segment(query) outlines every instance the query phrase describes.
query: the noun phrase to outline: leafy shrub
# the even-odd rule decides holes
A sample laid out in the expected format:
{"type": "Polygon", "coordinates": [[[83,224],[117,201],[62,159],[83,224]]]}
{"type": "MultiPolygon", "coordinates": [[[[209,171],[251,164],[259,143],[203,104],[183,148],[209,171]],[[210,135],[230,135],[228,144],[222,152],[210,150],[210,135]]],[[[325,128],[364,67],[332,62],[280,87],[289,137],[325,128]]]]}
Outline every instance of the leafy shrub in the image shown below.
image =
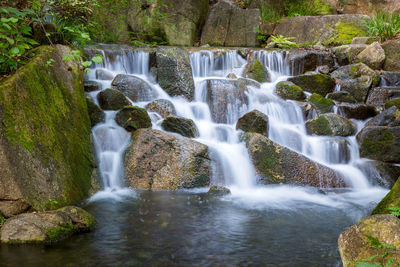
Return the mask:
{"type": "Polygon", "coordinates": [[[290,37],[286,37],[281,35],[277,35],[275,36],[271,36],[271,40],[274,45],[275,46],[279,48],[298,48],[298,45],[294,42],[290,40],[292,40],[296,38],[290,37]]]}
{"type": "Polygon", "coordinates": [[[378,11],[376,16],[370,19],[365,19],[364,22],[368,29],[368,34],[373,37],[378,37],[381,42],[390,39],[394,37],[400,33],[400,14],[385,12],[387,11],[378,11]]]}

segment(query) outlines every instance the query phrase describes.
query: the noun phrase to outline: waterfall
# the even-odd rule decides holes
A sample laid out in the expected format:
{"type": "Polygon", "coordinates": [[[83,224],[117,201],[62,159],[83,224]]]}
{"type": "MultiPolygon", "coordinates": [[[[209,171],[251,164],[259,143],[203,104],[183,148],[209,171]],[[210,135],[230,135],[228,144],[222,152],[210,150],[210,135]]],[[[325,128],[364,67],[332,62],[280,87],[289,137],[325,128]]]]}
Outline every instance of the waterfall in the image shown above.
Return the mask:
{"type": "MultiPolygon", "coordinates": [[[[113,48],[96,50],[96,53],[102,53],[105,59],[102,63],[95,65],[87,78],[102,83],[101,90],[111,87],[111,81],[101,81],[96,79],[95,70],[104,69],[116,75],[121,73],[135,75],[147,81],[156,93],[156,97],[148,101],[132,103],[137,106],[143,107],[148,103],[156,99],[168,99],[174,104],[178,116],[192,119],[198,127],[200,135],[195,140],[208,146],[211,153],[214,169],[211,183],[230,187],[233,195],[249,199],[254,198],[261,198],[266,201],[271,201],[271,196],[280,199],[291,198],[313,201],[328,205],[335,205],[332,200],[309,191],[307,188],[295,188],[281,185],[278,191],[275,186],[266,187],[258,185],[255,170],[244,143],[240,141],[240,131],[236,130],[237,119],[253,109],[257,109],[269,116],[269,139],[336,171],[354,191],[367,190],[364,201],[370,201],[371,194],[382,195],[387,191],[373,186],[364,172],[371,173],[371,166],[366,159],[361,159],[355,137],[324,137],[306,135],[305,119],[302,105],[294,101],[283,100],[274,93],[275,84],[284,81],[291,75],[290,66],[286,53],[275,51],[271,52],[259,50],[253,51],[253,55],[270,71],[271,82],[259,85],[250,82],[246,84],[247,92],[242,96],[246,101],[230,93],[223,96],[227,108],[216,117],[217,108],[209,101],[216,92],[209,90],[209,86],[222,84],[224,89],[240,81],[248,60],[234,50],[204,50],[192,52],[190,58],[195,86],[195,99],[191,102],[179,97],[170,97],[156,82],[149,69],[149,53],[145,51],[113,48]],[[239,79],[227,76],[232,73],[239,79]]],[[[106,112],[106,122],[93,127],[93,133],[100,173],[106,192],[125,192],[123,179],[123,154],[130,141],[130,135],[114,122],[115,112],[106,112]]],[[[151,116],[154,129],[162,130],[160,125],[162,120],[159,116],[151,116]]],[[[98,91],[89,93],[95,102],[98,91]]],[[[357,122],[359,131],[363,126],[363,122],[357,122]]]]}

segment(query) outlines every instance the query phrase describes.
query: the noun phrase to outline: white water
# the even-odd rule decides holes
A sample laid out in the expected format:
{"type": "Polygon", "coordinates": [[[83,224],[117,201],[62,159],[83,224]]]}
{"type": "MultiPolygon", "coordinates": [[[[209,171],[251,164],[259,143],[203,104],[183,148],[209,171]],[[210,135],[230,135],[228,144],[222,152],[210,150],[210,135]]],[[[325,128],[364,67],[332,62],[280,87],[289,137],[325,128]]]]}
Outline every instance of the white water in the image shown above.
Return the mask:
{"type": "MultiPolygon", "coordinates": [[[[201,51],[192,53],[190,57],[195,84],[195,101],[189,102],[179,97],[169,97],[160,87],[149,72],[149,56],[147,52],[122,50],[110,52],[99,50],[106,59],[95,68],[104,68],[116,75],[120,73],[136,75],[148,82],[156,93],[154,99],[167,99],[174,103],[178,115],[194,120],[199,130],[200,135],[196,140],[208,146],[211,152],[215,168],[212,183],[225,185],[231,189],[232,195],[228,199],[242,203],[286,207],[292,202],[302,201],[337,207],[350,203],[364,205],[382,198],[387,190],[372,185],[371,180],[367,178],[360,166],[367,166],[368,170],[372,168],[366,160],[360,158],[355,137],[319,137],[306,135],[302,106],[292,101],[283,100],[274,94],[275,84],[286,79],[290,76],[290,66],[284,55],[278,52],[257,51],[255,56],[270,70],[272,82],[262,84],[260,88],[253,86],[247,86],[248,104],[228,94],[225,100],[227,107],[223,118],[213,119],[207,99],[207,84],[210,80],[235,81],[225,77],[232,72],[240,78],[247,62],[235,50],[225,52],[201,51]],[[344,194],[330,193],[323,195],[309,188],[278,185],[270,186],[258,186],[255,171],[244,144],[239,140],[240,132],[235,130],[235,125],[238,118],[254,108],[269,116],[269,138],[274,141],[337,171],[351,189],[344,194]]],[[[93,199],[126,195],[127,191],[124,186],[122,155],[130,140],[129,134],[112,120],[116,112],[107,112],[107,121],[94,127],[93,132],[100,171],[105,190],[95,195],[93,199]]],[[[162,130],[160,126],[161,120],[159,116],[152,116],[154,128],[162,130]]],[[[111,81],[100,81],[103,89],[110,87],[111,81]]],[[[95,70],[91,71],[88,79],[95,80],[95,70]]],[[[148,102],[132,103],[144,107],[148,102]]],[[[362,129],[363,122],[357,122],[358,130],[362,129]]],[[[94,100],[99,91],[90,93],[94,100]]]]}

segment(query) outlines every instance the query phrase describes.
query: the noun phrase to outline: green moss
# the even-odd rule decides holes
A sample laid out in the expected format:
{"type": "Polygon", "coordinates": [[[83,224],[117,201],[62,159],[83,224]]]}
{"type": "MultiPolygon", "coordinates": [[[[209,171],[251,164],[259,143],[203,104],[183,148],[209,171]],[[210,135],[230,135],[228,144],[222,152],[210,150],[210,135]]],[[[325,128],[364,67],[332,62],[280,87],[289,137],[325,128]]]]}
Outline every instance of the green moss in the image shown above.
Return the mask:
{"type": "Polygon", "coordinates": [[[249,77],[261,83],[266,82],[267,80],[267,72],[268,72],[266,68],[262,63],[257,60],[256,60],[249,70],[249,77]]]}
{"type": "Polygon", "coordinates": [[[395,99],[390,101],[387,101],[385,104],[385,108],[387,109],[393,106],[396,106],[399,110],[400,108],[400,98],[395,99]]]}
{"type": "Polygon", "coordinates": [[[353,23],[342,22],[338,22],[335,26],[336,35],[325,43],[325,45],[333,46],[337,46],[347,44],[351,44],[352,41],[354,37],[363,37],[367,36],[367,32],[365,28],[359,25],[351,24],[353,23]]]}
{"type": "Polygon", "coordinates": [[[390,212],[389,208],[397,207],[400,207],[400,176],[399,178],[391,190],[379,203],[372,212],[373,216],[375,214],[391,214],[391,210],[390,212]]]}
{"type": "Polygon", "coordinates": [[[361,65],[359,64],[355,64],[357,65],[353,65],[350,69],[350,76],[354,78],[357,78],[361,76],[361,74],[359,70],[361,65]]]}
{"type": "Polygon", "coordinates": [[[321,113],[326,113],[331,112],[334,105],[335,105],[333,100],[331,99],[327,99],[318,94],[312,94],[310,97],[309,102],[313,104],[321,113]]]}
{"type": "Polygon", "coordinates": [[[276,85],[277,93],[278,95],[285,99],[298,100],[303,100],[307,97],[306,96],[304,93],[302,88],[296,85],[287,83],[288,82],[280,82],[276,85]]]}
{"type": "Polygon", "coordinates": [[[334,134],[330,126],[329,121],[324,117],[326,116],[317,116],[319,117],[315,119],[311,121],[310,120],[311,128],[312,132],[319,135],[323,135],[330,136],[334,134]]]}
{"type": "Polygon", "coordinates": [[[255,159],[255,164],[257,168],[264,176],[268,178],[270,183],[282,183],[282,178],[280,174],[282,173],[280,160],[281,156],[279,152],[274,145],[272,141],[268,140],[263,140],[256,145],[256,149],[259,152],[254,155],[255,159]]]}
{"type": "Polygon", "coordinates": [[[71,224],[64,224],[66,225],[58,226],[53,228],[49,228],[45,230],[50,242],[58,241],[72,234],[74,230],[74,226],[71,224]]]}
{"type": "Polygon", "coordinates": [[[313,93],[317,93],[323,95],[325,95],[329,93],[333,90],[335,84],[333,79],[328,75],[320,74],[313,74],[311,75],[300,75],[289,79],[289,82],[290,81],[299,86],[305,91],[313,93]]]}
{"type": "Polygon", "coordinates": [[[0,213],[0,229],[2,225],[6,222],[6,218],[0,213]]]}
{"type": "Polygon", "coordinates": [[[146,109],[140,107],[134,106],[129,106],[125,107],[116,114],[116,120],[118,124],[126,129],[131,132],[135,131],[141,128],[149,128],[152,126],[151,121],[151,119],[148,114],[146,110],[146,109]]]}
{"type": "Polygon", "coordinates": [[[373,155],[377,153],[379,151],[386,151],[386,149],[391,149],[387,146],[391,146],[393,145],[393,141],[396,137],[395,136],[390,130],[391,129],[377,129],[370,132],[369,133],[368,137],[363,140],[362,144],[362,148],[366,153],[368,155],[373,155]],[[372,138],[375,137],[378,136],[378,138],[372,138]]]}

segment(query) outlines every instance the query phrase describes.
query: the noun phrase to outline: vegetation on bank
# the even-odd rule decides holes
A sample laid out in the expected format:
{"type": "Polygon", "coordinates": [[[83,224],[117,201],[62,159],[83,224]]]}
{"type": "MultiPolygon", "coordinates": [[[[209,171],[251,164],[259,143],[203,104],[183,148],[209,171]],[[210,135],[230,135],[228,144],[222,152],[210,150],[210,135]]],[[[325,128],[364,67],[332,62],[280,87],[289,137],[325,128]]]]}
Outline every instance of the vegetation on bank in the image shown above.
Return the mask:
{"type": "Polygon", "coordinates": [[[364,22],[368,29],[368,33],[370,36],[379,38],[380,41],[383,42],[394,37],[400,33],[400,14],[395,13],[391,13],[383,11],[378,11],[376,16],[370,19],[365,19],[364,22]]]}

